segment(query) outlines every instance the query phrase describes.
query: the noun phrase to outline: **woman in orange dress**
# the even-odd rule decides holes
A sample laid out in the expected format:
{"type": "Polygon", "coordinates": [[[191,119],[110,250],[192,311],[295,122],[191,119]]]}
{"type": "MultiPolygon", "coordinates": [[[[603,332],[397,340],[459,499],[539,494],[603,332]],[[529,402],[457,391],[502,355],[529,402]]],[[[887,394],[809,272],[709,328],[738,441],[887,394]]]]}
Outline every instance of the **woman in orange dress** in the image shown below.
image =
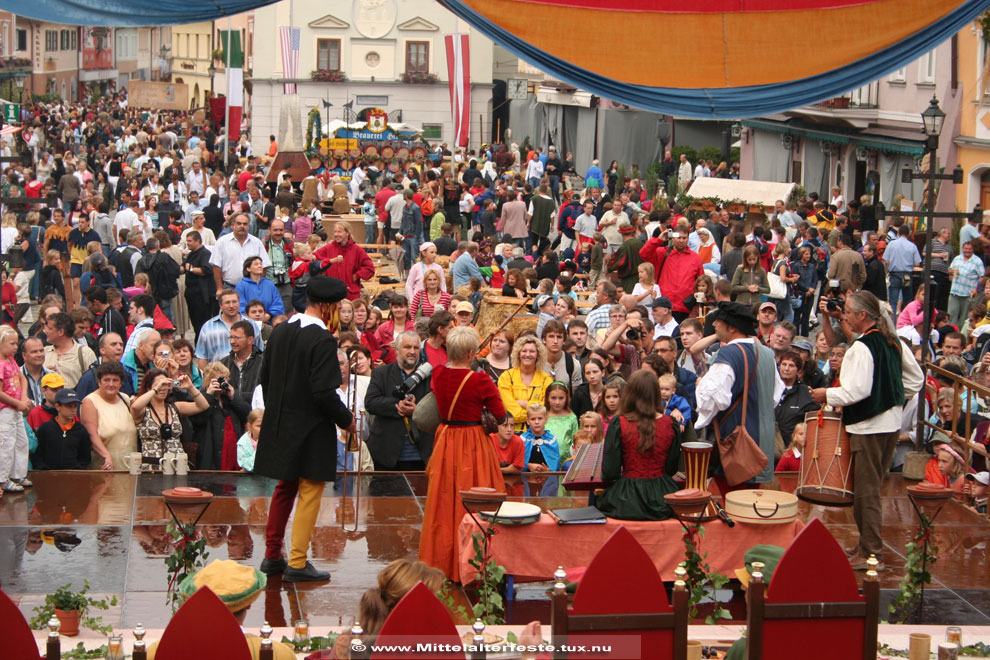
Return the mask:
{"type": "Polygon", "coordinates": [[[499,420],[506,414],[498,390],[487,374],[469,369],[479,348],[479,334],[472,327],[456,327],[449,331],[446,340],[449,364],[436,367],[433,371],[431,383],[442,421],[436,433],[432,455],[427,466],[428,488],[419,559],[443,571],[448,578],[456,582],[461,580],[458,557],[457,528],[465,513],[458,492],[475,487],[491,487],[504,492],[504,482],[493,444],[485,433],[480,420],[483,406],[499,420]]]}

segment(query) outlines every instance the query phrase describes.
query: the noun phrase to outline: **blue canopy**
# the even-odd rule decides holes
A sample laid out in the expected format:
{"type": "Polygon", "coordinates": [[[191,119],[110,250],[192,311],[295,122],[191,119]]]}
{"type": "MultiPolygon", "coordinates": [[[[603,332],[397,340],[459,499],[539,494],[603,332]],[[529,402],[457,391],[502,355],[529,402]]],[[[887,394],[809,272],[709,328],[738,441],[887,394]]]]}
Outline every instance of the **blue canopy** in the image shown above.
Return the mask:
{"type": "Polygon", "coordinates": [[[6,0],[3,9],[19,16],[56,23],[92,26],[119,27],[175,25],[211,20],[243,12],[273,3],[273,0],[38,0],[6,0]]]}

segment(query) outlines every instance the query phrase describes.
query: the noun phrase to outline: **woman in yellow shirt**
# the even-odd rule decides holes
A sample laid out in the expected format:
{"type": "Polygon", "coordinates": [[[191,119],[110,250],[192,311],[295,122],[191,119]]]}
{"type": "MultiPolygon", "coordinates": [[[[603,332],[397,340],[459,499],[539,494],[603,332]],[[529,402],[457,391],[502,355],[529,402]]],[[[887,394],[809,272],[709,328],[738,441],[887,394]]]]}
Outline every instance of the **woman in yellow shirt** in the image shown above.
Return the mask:
{"type": "Polygon", "coordinates": [[[543,404],[546,389],[553,381],[553,377],[547,373],[547,360],[545,346],[533,335],[526,335],[517,339],[513,347],[511,358],[512,367],[501,374],[497,384],[506,411],[514,417],[516,432],[525,430],[526,422],[526,412],[529,405],[534,403],[543,404]]]}

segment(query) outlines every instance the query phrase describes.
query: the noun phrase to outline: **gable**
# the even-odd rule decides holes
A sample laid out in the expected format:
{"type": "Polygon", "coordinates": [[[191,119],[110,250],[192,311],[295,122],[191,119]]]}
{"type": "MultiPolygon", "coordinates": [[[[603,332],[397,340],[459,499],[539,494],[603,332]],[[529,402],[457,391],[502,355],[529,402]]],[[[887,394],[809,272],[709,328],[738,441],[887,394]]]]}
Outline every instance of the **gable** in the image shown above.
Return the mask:
{"type": "Polygon", "coordinates": [[[330,14],[328,14],[309,23],[308,22],[308,27],[316,29],[346,29],[350,27],[350,24],[330,14]]]}
{"type": "Polygon", "coordinates": [[[439,26],[421,17],[417,16],[396,26],[399,30],[414,31],[439,31],[439,26]]]}

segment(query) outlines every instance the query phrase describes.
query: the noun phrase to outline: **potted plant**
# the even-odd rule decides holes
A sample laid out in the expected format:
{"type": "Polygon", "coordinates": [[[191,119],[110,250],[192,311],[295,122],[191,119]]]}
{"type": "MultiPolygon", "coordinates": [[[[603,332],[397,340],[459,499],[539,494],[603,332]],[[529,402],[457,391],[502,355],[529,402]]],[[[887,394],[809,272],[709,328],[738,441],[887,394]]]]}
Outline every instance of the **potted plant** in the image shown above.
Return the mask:
{"type": "Polygon", "coordinates": [[[44,605],[34,608],[35,615],[29,622],[31,627],[36,630],[46,629],[50,618],[54,615],[61,623],[60,633],[66,636],[74,636],[78,634],[81,626],[91,630],[106,634],[112,631],[112,626],[104,625],[100,616],[87,616],[90,609],[106,610],[111,606],[116,606],[117,600],[115,595],[108,600],[96,600],[86,595],[90,588],[89,580],[84,580],[84,587],[79,591],[72,591],[72,585],[68,584],[58,588],[53,594],[46,595],[44,605]]]}

